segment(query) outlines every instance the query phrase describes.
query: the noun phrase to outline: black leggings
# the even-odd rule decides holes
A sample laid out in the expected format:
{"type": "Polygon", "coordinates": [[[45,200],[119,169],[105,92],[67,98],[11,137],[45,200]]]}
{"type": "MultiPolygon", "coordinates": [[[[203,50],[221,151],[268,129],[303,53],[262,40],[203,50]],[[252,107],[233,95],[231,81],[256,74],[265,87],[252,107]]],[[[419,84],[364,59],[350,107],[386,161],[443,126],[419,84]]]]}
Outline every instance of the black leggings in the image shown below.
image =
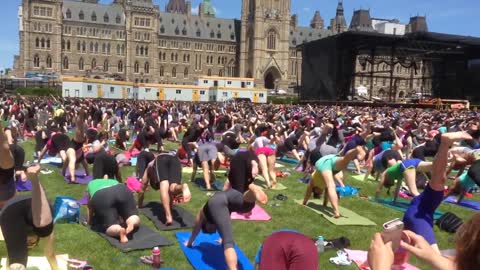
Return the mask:
{"type": "Polygon", "coordinates": [[[18,263],[27,266],[28,254],[27,237],[29,233],[34,232],[32,233],[39,237],[48,237],[53,231],[54,226],[53,222],[42,228],[38,228],[34,226],[32,214],[31,196],[17,196],[13,198],[5,205],[0,213],[0,224],[5,240],[8,256],[9,264],[18,263]]]}
{"type": "Polygon", "coordinates": [[[133,195],[123,183],[97,191],[90,201],[90,205],[93,210],[93,228],[104,233],[111,225],[120,224],[119,216],[123,219],[124,222],[130,217],[134,215],[138,215],[138,213],[133,195]]]}
{"type": "Polygon", "coordinates": [[[137,171],[139,175],[138,176],[139,178],[143,177],[145,171],[149,163],[155,159],[154,153],[143,151],[138,155],[137,160],[137,166],[136,164],[137,171]]]}
{"type": "Polygon", "coordinates": [[[222,239],[222,244],[224,249],[233,248],[235,243],[234,240],[230,216],[231,212],[246,213],[251,211],[254,207],[255,203],[250,203],[244,202],[242,193],[234,189],[230,189],[224,192],[218,192],[209,200],[203,209],[206,218],[209,223],[215,224],[222,239]]]}

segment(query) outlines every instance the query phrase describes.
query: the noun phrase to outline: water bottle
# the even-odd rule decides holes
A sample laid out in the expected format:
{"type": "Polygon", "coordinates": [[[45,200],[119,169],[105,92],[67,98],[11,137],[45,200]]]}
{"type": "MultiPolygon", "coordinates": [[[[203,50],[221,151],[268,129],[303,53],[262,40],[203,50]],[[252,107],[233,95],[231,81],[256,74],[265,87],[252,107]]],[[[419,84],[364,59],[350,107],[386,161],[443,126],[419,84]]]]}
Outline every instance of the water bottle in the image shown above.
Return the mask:
{"type": "Polygon", "coordinates": [[[317,248],[318,253],[323,253],[324,251],[325,246],[324,245],[324,240],[323,236],[318,236],[316,241],[315,244],[317,248]]]}
{"type": "Polygon", "coordinates": [[[160,255],[160,251],[159,247],[154,247],[152,251],[153,267],[155,268],[159,268],[161,266],[160,255]]]}

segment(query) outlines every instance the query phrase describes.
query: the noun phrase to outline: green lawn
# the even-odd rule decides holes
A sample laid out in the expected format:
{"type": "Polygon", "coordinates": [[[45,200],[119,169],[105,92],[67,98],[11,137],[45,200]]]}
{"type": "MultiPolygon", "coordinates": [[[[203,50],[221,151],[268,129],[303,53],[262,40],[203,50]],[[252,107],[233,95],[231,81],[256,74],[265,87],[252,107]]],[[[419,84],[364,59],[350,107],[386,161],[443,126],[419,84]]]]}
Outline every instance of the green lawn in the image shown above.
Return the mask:
{"type": "MultiPolygon", "coordinates": [[[[295,172],[289,177],[280,180],[289,189],[282,191],[268,191],[269,198],[280,193],[287,195],[289,200],[280,203],[281,207],[264,206],[265,210],[272,216],[272,220],[268,222],[247,222],[233,221],[236,242],[252,262],[260,244],[271,232],[285,228],[298,230],[312,237],[322,235],[326,238],[348,237],[351,241],[353,249],[367,250],[373,233],[381,230],[381,225],[390,219],[402,217],[401,213],[360,198],[349,198],[341,199],[341,205],[370,219],[376,223],[375,227],[334,226],[323,218],[309,210],[295,203],[294,199],[303,198],[306,185],[297,181],[301,174],[295,172]]],[[[97,269],[151,269],[137,262],[140,256],[150,254],[149,250],[128,253],[124,254],[109,245],[105,240],[81,225],[61,224],[54,227],[57,238],[57,254],[68,253],[73,258],[86,260],[97,269]]],[[[56,168],[54,173],[50,175],[41,175],[40,179],[47,192],[49,199],[53,201],[55,197],[60,195],[81,198],[85,190],[85,186],[66,184],[56,168]]],[[[173,241],[175,245],[161,249],[162,257],[165,261],[164,267],[170,267],[178,269],[191,269],[190,265],[180,249],[173,232],[158,232],[173,241]]],[[[194,213],[202,207],[208,197],[196,187],[191,186],[193,197],[191,202],[182,206],[194,213]]],[[[375,183],[369,182],[364,183],[352,179],[347,176],[346,183],[359,188],[361,194],[372,195],[375,187],[375,183]]],[[[453,212],[466,221],[474,212],[455,206],[442,204],[440,210],[453,212]]],[[[439,231],[436,226],[435,230],[441,249],[453,248],[452,238],[449,234],[439,231]]],[[[320,256],[320,264],[322,269],[337,269],[341,267],[330,264],[328,259],[336,255],[332,252],[326,252],[320,256]]],[[[150,190],[146,195],[146,202],[153,200],[159,201],[159,194],[150,190]]],[[[33,141],[22,144],[31,160],[33,141]]],[[[122,171],[124,178],[133,173],[133,167],[123,167],[122,171]]],[[[4,243],[0,241],[0,255],[5,256],[6,252],[4,243]]],[[[38,247],[32,250],[31,255],[42,255],[42,250],[38,247]]],[[[155,228],[149,220],[142,216],[142,222],[150,227],[155,228]]],[[[412,263],[423,268],[427,268],[414,259],[412,263]]],[[[184,174],[184,179],[188,181],[190,176],[184,174]]],[[[352,266],[342,269],[356,269],[352,266]]],[[[85,207],[81,210],[85,214],[85,207]]]]}

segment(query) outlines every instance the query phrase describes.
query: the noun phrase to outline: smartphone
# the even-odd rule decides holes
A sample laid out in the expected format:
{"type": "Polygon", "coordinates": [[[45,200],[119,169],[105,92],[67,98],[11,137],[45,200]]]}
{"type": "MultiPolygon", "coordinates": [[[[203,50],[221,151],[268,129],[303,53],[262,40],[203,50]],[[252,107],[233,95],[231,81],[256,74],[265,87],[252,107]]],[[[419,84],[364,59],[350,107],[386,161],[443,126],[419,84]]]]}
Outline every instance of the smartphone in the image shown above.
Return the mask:
{"type": "Polygon", "coordinates": [[[392,220],[387,222],[383,224],[383,229],[382,236],[384,243],[391,242],[392,242],[392,249],[395,253],[396,252],[400,246],[400,244],[402,233],[404,226],[404,225],[403,221],[397,218],[397,219],[392,220]]]}

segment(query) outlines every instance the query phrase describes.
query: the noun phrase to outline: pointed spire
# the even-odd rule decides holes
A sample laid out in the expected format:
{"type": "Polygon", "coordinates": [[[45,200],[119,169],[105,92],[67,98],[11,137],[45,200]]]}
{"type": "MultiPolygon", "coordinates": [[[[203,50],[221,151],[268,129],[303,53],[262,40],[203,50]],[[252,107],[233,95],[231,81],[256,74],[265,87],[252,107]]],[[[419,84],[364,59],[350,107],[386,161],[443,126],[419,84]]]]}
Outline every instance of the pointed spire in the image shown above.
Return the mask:
{"type": "Polygon", "coordinates": [[[170,0],[166,7],[166,12],[173,13],[186,14],[187,12],[185,0],[170,0]]]}
{"type": "Polygon", "coordinates": [[[343,0],[339,0],[337,7],[336,14],[336,16],[344,16],[344,13],[343,0]]]}
{"type": "Polygon", "coordinates": [[[323,29],[324,25],[324,21],[320,14],[320,11],[317,10],[314,15],[313,19],[311,21],[310,26],[315,29],[323,29]]]}

